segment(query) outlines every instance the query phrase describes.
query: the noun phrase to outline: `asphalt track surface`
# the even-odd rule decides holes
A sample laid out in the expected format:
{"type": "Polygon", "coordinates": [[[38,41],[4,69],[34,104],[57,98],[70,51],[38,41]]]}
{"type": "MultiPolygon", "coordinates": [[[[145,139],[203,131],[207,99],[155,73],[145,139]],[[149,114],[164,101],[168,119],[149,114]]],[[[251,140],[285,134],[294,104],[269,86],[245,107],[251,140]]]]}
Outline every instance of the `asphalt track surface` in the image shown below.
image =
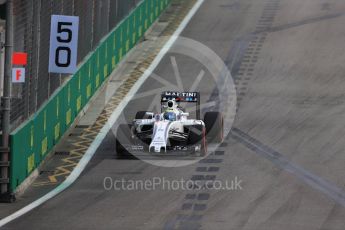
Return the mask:
{"type": "MultiPolygon", "coordinates": [[[[182,34],[185,37],[199,41],[210,48],[220,56],[231,71],[237,85],[239,107],[232,131],[221,146],[206,159],[190,166],[170,168],[154,166],[139,160],[121,160],[115,158],[113,132],[109,133],[87,168],[77,182],[61,194],[29,213],[6,225],[4,229],[238,229],[255,230],[284,229],[312,229],[343,230],[345,225],[344,177],[345,169],[344,118],[345,102],[344,69],[345,53],[344,38],[345,4],[339,0],[328,1],[316,0],[244,0],[240,1],[220,0],[206,0],[182,34]],[[148,191],[142,190],[106,190],[103,184],[105,176],[120,180],[151,180],[156,177],[172,180],[191,180],[196,181],[211,180],[228,181],[241,180],[241,189],[233,190],[170,190],[157,189],[148,191]]],[[[178,54],[174,55],[182,77],[183,84],[187,89],[203,67],[199,64],[178,54]]],[[[171,55],[167,55],[154,72],[174,85],[175,74],[171,62],[171,55]]],[[[155,97],[148,97],[130,102],[124,112],[131,119],[137,110],[146,110],[155,97]]],[[[204,101],[217,100],[214,85],[207,74],[199,87],[204,101]]],[[[146,92],[161,86],[155,79],[149,78],[138,92],[146,92]]]]}

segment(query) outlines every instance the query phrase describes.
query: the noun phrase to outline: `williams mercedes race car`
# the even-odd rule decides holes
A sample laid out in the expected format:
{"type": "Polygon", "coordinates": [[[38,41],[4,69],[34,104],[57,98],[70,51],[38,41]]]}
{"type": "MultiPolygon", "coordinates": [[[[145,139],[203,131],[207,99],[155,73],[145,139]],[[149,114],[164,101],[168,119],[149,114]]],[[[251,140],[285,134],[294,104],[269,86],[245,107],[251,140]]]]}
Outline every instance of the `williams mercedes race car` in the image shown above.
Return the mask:
{"type": "Polygon", "coordinates": [[[137,112],[134,121],[130,124],[120,124],[116,133],[116,150],[118,157],[128,157],[136,153],[145,152],[149,152],[153,154],[157,153],[178,152],[185,152],[195,154],[202,156],[206,155],[207,151],[207,144],[212,142],[219,143],[223,141],[223,118],[221,113],[217,112],[206,112],[204,116],[204,120],[200,120],[200,94],[197,92],[163,92],[161,95],[161,113],[156,113],[144,111],[137,112]],[[181,107],[181,103],[194,103],[196,108],[196,119],[189,118],[190,114],[181,107]]]}

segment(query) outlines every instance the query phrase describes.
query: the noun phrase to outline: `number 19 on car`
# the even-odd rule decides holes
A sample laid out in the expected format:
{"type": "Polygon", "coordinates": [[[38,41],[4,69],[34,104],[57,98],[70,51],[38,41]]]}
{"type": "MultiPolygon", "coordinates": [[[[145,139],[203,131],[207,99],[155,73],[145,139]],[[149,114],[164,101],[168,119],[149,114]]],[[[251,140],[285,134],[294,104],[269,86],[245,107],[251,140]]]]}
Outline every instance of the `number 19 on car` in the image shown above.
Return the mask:
{"type": "Polygon", "coordinates": [[[76,72],[77,66],[78,35],[79,23],[79,17],[71,16],[56,15],[52,15],[51,20],[50,48],[49,61],[49,73],[55,73],[72,74],[76,72]]]}

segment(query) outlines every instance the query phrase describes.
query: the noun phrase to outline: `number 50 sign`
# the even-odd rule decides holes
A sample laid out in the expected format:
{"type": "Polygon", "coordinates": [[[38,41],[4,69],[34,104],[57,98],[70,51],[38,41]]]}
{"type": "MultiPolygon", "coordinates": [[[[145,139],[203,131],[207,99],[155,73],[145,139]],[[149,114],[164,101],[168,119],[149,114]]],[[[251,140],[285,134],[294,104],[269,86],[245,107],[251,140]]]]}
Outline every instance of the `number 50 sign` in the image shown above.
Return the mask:
{"type": "Polygon", "coordinates": [[[49,72],[54,73],[63,73],[72,74],[76,72],[77,66],[78,35],[79,23],[79,17],[72,16],[52,15],[51,20],[50,48],[49,61],[49,72]]]}

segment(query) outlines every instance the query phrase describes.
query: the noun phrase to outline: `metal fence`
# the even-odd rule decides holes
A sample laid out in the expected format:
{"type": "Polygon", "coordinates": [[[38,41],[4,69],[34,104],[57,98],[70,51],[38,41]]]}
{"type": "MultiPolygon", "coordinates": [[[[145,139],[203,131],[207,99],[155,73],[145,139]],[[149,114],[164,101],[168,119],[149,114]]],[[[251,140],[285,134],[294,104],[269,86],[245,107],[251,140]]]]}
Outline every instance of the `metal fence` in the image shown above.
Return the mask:
{"type": "Polygon", "coordinates": [[[28,53],[28,64],[26,68],[26,79],[25,84],[12,84],[12,90],[11,113],[11,127],[13,129],[19,125],[38,110],[43,103],[53,94],[66,79],[68,75],[54,74],[48,73],[50,29],[50,17],[52,14],[73,15],[80,17],[78,52],[78,62],[80,63],[87,55],[91,51],[97,46],[101,39],[121,21],[141,0],[14,0],[14,51],[28,53]]]}

